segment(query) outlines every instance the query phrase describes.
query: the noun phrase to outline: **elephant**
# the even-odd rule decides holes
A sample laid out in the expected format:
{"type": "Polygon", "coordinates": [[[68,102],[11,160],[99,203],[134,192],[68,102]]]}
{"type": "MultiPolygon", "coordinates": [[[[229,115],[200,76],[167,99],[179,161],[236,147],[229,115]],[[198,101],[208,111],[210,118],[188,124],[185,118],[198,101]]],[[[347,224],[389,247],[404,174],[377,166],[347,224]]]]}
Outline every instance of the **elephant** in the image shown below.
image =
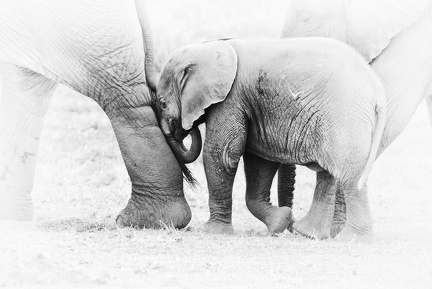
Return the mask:
{"type": "MultiPolygon", "coordinates": [[[[342,42],[324,38],[294,38],[282,40],[222,40],[190,45],[175,51],[162,70],[157,89],[157,115],[163,133],[181,143],[188,131],[195,131],[200,123],[206,122],[206,135],[203,151],[203,158],[209,193],[210,218],[203,226],[204,231],[216,233],[232,233],[232,188],[239,160],[243,155],[246,178],[246,205],[252,214],[266,224],[270,235],[286,229],[292,221],[291,209],[287,207],[274,207],[269,200],[272,180],[281,163],[285,165],[300,164],[316,171],[317,181],[315,192],[326,204],[335,203],[335,183],[343,184],[342,190],[347,202],[347,225],[341,235],[347,238],[355,235],[368,240],[373,233],[365,183],[377,153],[385,121],[385,96],[381,81],[359,54],[342,42]]],[[[333,209],[323,210],[324,205],[312,208],[304,219],[294,223],[295,229],[299,231],[307,231],[310,224],[315,225],[315,235],[319,238],[329,238],[333,209]]],[[[174,150],[183,146],[177,145],[174,150]]]]}
{"type": "MultiPolygon", "coordinates": [[[[282,33],[282,38],[297,37],[324,37],[333,38],[344,42],[355,48],[367,61],[382,80],[386,92],[387,110],[387,119],[377,157],[396,139],[406,126],[422,100],[426,99],[432,125],[432,53],[432,1],[426,0],[407,1],[403,0],[388,1],[384,0],[290,0],[282,33]]],[[[295,175],[295,167],[289,167],[278,175],[281,188],[277,190],[280,198],[292,198],[293,187],[288,187],[284,183],[293,184],[295,175]]],[[[343,196],[337,193],[335,212],[332,228],[332,235],[336,235],[345,224],[345,202],[343,196]]],[[[312,206],[316,205],[315,197],[312,206]]]]}
{"type": "Polygon", "coordinates": [[[142,228],[159,228],[168,225],[177,228],[184,228],[191,219],[191,211],[183,193],[182,164],[178,162],[160,129],[153,107],[153,101],[157,84],[154,65],[153,41],[143,0],[82,1],[28,0],[19,1],[7,0],[2,2],[2,9],[0,13],[0,67],[1,89],[0,122],[0,220],[32,220],[34,212],[31,197],[39,139],[43,126],[44,117],[56,86],[61,83],[89,97],[98,103],[110,120],[132,185],[131,198],[115,220],[118,225],[142,228]]]}

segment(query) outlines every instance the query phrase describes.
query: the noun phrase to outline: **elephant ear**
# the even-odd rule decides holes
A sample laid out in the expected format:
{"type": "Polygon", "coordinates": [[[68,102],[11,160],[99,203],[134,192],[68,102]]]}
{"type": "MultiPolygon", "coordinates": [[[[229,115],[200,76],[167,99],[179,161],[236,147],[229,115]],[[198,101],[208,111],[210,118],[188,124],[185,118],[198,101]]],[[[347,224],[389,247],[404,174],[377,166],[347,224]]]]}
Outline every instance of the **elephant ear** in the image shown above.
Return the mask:
{"type": "Polygon", "coordinates": [[[233,47],[225,41],[212,41],[209,42],[191,45],[187,48],[183,59],[191,59],[180,84],[181,94],[181,117],[183,129],[188,130],[192,127],[194,121],[204,114],[204,109],[215,103],[222,102],[226,97],[230,91],[236,76],[237,70],[237,54],[233,47]]]}
{"type": "Polygon", "coordinates": [[[358,50],[369,62],[380,54],[388,45],[393,37],[412,24],[419,18],[428,5],[429,0],[349,0],[351,1],[339,0],[345,2],[347,14],[347,42],[358,50]]]}

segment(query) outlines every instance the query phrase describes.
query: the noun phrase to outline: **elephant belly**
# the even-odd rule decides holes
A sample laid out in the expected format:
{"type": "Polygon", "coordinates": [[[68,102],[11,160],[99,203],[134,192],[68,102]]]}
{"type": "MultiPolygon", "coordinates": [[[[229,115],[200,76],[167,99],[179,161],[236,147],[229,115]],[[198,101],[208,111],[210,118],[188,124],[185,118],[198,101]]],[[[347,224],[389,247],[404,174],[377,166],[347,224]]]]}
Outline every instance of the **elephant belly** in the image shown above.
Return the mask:
{"type": "Polygon", "coordinates": [[[280,163],[304,165],[311,169],[315,171],[320,171],[323,169],[321,167],[317,162],[314,151],[311,147],[304,147],[296,142],[293,142],[292,145],[288,144],[283,144],[276,142],[266,142],[261,139],[250,139],[250,137],[246,145],[246,151],[250,153],[254,154],[268,160],[280,163]]]}

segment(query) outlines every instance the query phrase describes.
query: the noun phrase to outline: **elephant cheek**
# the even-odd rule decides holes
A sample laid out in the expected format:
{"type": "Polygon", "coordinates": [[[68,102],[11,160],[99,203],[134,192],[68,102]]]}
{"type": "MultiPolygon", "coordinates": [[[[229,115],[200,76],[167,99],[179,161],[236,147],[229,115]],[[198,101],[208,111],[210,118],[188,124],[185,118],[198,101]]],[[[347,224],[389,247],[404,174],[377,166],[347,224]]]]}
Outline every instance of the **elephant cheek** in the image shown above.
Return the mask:
{"type": "Polygon", "coordinates": [[[166,119],[162,119],[160,123],[161,129],[164,135],[168,136],[172,134],[171,128],[168,121],[166,119]]]}
{"type": "Polygon", "coordinates": [[[174,137],[178,142],[182,142],[185,136],[186,137],[187,136],[187,132],[182,129],[179,119],[169,118],[171,119],[166,120],[164,119],[161,123],[161,129],[164,135],[170,137],[174,137]]]}

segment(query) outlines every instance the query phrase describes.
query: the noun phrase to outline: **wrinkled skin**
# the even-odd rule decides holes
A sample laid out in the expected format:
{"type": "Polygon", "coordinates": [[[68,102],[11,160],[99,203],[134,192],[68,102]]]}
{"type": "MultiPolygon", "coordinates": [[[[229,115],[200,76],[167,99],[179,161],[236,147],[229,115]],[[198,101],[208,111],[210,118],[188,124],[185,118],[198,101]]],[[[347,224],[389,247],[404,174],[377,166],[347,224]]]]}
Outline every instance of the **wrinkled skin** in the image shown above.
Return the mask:
{"type": "MultiPolygon", "coordinates": [[[[409,1],[401,0],[390,1],[378,0],[369,1],[359,0],[290,0],[282,33],[282,38],[297,37],[325,37],[337,39],[349,44],[362,54],[382,80],[386,92],[387,104],[387,117],[383,135],[378,154],[379,155],[393,142],[406,126],[422,100],[426,99],[432,125],[432,53],[432,1],[428,0],[409,1]]],[[[345,200],[338,190],[332,228],[332,235],[336,235],[344,226],[346,215],[345,200]]],[[[287,183],[294,183],[295,168],[291,168],[283,175],[287,176],[283,181],[287,183]]],[[[286,191],[280,190],[278,196],[286,196],[286,191]]]]}
{"type": "Polygon", "coordinates": [[[183,194],[183,181],[180,167],[159,127],[152,105],[152,97],[148,85],[155,91],[156,85],[153,60],[153,45],[142,1],[123,0],[82,2],[82,1],[27,0],[21,1],[7,0],[2,2],[0,14],[0,75],[1,83],[0,124],[0,220],[31,220],[33,216],[31,196],[38,144],[43,125],[43,119],[49,105],[50,99],[58,83],[64,84],[96,101],[110,118],[132,185],[131,198],[117,218],[117,225],[124,226],[158,228],[168,226],[179,228],[185,227],[191,219],[191,212],[183,194]]]}
{"type": "MultiPolygon", "coordinates": [[[[337,41],[317,39],[275,40],[242,40],[217,41],[186,46],[174,53],[163,69],[157,91],[159,111],[158,115],[164,135],[175,135],[195,127],[203,121],[207,122],[203,157],[209,192],[210,219],[204,226],[205,231],[217,233],[232,233],[231,213],[233,183],[240,157],[244,157],[246,180],[246,204],[251,213],[266,224],[270,234],[279,233],[292,225],[296,231],[312,230],[314,238],[329,238],[334,208],[324,210],[329,203],[335,205],[336,183],[343,183],[342,193],[348,201],[347,218],[349,225],[345,227],[343,234],[368,239],[373,235],[366,189],[363,185],[376,155],[385,120],[385,97],[381,82],[361,57],[353,50],[337,41]],[[290,206],[293,200],[287,197],[280,198],[281,207],[272,206],[270,202],[270,186],[278,168],[284,173],[292,168],[294,164],[306,165],[317,172],[317,185],[315,191],[316,206],[311,209],[305,218],[293,224],[290,206]]],[[[290,190],[294,185],[287,182],[279,189],[290,190]]]]}

